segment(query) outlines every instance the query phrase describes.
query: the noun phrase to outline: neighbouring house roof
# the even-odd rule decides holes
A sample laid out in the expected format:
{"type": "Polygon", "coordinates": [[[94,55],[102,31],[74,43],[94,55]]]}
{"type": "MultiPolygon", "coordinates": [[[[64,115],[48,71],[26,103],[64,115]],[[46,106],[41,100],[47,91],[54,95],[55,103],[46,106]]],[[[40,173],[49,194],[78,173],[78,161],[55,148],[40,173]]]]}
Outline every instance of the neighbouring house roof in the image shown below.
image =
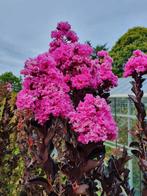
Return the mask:
{"type": "MultiPolygon", "coordinates": [[[[133,91],[132,93],[131,88],[132,86],[130,82],[134,80],[130,77],[126,78],[119,78],[118,81],[118,86],[112,89],[110,93],[110,97],[128,97],[128,94],[133,94],[133,91]]],[[[143,79],[144,77],[146,80],[144,81],[142,89],[143,89],[144,93],[144,97],[147,97],[147,79],[147,75],[144,75],[143,79]]]]}

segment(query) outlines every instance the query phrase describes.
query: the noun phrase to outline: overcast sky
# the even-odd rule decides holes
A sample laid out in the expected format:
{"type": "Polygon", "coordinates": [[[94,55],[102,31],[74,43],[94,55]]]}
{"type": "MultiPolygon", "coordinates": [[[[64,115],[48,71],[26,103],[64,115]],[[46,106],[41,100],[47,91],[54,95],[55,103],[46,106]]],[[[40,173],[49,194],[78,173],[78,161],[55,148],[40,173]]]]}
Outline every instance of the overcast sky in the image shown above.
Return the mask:
{"type": "Polygon", "coordinates": [[[51,0],[0,0],[0,73],[7,71],[12,71],[13,73],[18,75],[23,66],[24,62],[27,58],[32,57],[40,53],[48,50],[48,44],[50,40],[49,35],[51,31],[56,27],[56,23],[60,21],[68,21],[79,36],[81,43],[89,39],[93,45],[107,43],[109,48],[113,46],[120,36],[126,32],[130,28],[137,26],[142,26],[147,27],[147,0],[51,0]]]}

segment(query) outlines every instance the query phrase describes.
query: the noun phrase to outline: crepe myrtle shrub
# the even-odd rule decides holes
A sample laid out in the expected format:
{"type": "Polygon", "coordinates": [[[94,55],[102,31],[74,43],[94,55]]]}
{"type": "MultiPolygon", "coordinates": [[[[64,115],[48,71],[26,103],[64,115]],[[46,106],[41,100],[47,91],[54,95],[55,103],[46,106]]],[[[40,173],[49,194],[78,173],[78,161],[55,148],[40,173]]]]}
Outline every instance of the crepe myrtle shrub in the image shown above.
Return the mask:
{"type": "Polygon", "coordinates": [[[110,89],[117,85],[117,78],[112,71],[112,59],[106,51],[101,51],[97,53],[97,58],[93,59],[92,56],[93,50],[91,46],[78,42],[78,36],[71,28],[69,22],[59,22],[55,31],[50,32],[52,40],[49,46],[49,50],[35,58],[28,59],[25,63],[25,67],[21,72],[24,76],[23,86],[17,97],[18,119],[18,139],[20,150],[23,155],[25,164],[25,169],[22,184],[22,190],[20,195],[48,195],[52,196],[63,195],[71,196],[78,195],[97,195],[98,187],[97,181],[101,183],[101,195],[117,195],[121,194],[123,190],[129,195],[133,195],[133,191],[129,189],[128,180],[128,175],[129,171],[125,168],[125,164],[129,159],[126,151],[124,150],[121,157],[117,159],[112,156],[106,168],[104,163],[105,151],[104,141],[109,140],[113,140],[117,138],[118,129],[112,116],[108,98],[110,89]],[[39,168],[44,172],[40,175],[37,175],[33,172],[35,168],[39,168]]]}
{"type": "Polygon", "coordinates": [[[146,114],[145,106],[144,105],[142,101],[143,95],[144,93],[142,89],[143,82],[146,80],[142,77],[147,73],[147,54],[144,53],[140,50],[135,50],[130,58],[125,65],[124,72],[124,76],[126,77],[131,76],[133,79],[132,83],[131,81],[132,87],[132,91],[134,95],[129,95],[130,98],[134,103],[137,113],[137,123],[136,130],[132,131],[132,135],[134,136],[134,141],[130,143],[130,147],[133,147],[132,152],[138,159],[138,163],[140,168],[142,172],[143,180],[144,188],[143,186],[142,194],[143,196],[147,195],[147,121],[145,120],[146,114]]]}

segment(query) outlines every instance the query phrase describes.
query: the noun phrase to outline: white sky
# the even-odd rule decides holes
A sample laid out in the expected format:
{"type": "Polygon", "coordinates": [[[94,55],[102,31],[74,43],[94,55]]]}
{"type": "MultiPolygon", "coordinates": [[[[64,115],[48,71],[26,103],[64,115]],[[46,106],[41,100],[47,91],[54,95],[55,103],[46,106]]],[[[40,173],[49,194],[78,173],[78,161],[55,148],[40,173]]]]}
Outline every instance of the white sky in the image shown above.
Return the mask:
{"type": "Polygon", "coordinates": [[[0,0],[0,73],[7,71],[12,71],[13,73],[18,75],[23,66],[24,62],[27,58],[35,56],[40,53],[48,50],[48,43],[50,42],[49,33],[56,27],[56,23],[60,21],[68,21],[72,26],[73,30],[75,30],[79,37],[81,42],[85,42],[87,40],[91,41],[93,45],[107,43],[108,47],[111,48],[122,34],[123,34],[130,28],[137,26],[143,26],[147,27],[147,0],[76,0],[7,0],[0,0]]]}

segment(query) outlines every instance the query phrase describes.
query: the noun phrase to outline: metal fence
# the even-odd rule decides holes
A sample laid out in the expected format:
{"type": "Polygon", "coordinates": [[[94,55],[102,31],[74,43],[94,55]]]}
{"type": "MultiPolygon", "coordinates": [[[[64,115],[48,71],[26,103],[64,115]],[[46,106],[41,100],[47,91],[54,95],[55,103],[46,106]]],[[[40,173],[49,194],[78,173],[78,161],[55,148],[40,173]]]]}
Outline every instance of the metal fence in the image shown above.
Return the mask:
{"type": "MultiPolygon", "coordinates": [[[[106,146],[110,148],[121,148],[125,146],[128,150],[128,153],[131,154],[131,150],[129,146],[130,142],[135,139],[131,137],[131,135],[129,131],[131,131],[135,130],[136,124],[136,111],[134,105],[131,100],[127,97],[114,97],[110,98],[112,110],[113,115],[118,125],[119,129],[118,139],[114,142],[106,142],[106,146]]],[[[141,173],[139,167],[138,167],[136,158],[133,155],[133,159],[128,162],[128,167],[130,171],[129,177],[130,185],[131,187],[135,187],[136,192],[136,196],[140,196],[141,194],[142,185],[141,182],[141,173]]],[[[147,111],[147,97],[143,98],[143,100],[144,103],[147,111]]]]}

